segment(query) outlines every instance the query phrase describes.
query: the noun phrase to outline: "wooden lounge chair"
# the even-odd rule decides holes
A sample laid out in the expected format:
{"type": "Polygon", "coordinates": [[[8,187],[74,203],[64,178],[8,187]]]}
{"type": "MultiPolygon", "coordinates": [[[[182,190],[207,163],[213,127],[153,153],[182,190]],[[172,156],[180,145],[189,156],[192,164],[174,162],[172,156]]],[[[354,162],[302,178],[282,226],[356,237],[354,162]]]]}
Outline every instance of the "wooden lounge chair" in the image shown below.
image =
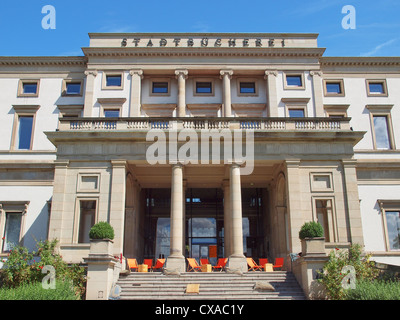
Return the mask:
{"type": "Polygon", "coordinates": [[[154,259],[144,259],[143,265],[144,264],[148,266],[148,269],[149,271],[152,270],[153,260],[154,259]]]}
{"type": "Polygon", "coordinates": [[[192,271],[197,272],[199,268],[201,271],[201,267],[194,258],[187,258],[188,263],[187,272],[188,272],[192,271]]]}
{"type": "Polygon", "coordinates": [[[273,266],[274,270],[276,268],[282,268],[284,264],[284,258],[276,258],[275,260],[275,264],[273,266]]]}
{"type": "Polygon", "coordinates": [[[129,270],[138,271],[138,267],[137,260],[135,259],[129,259],[128,257],[127,261],[129,270]]]}
{"type": "Polygon", "coordinates": [[[209,260],[207,258],[203,258],[201,259],[200,260],[200,265],[205,265],[210,264],[209,260]]]}
{"type": "Polygon", "coordinates": [[[251,258],[246,258],[247,262],[247,263],[249,267],[248,271],[251,271],[262,270],[262,266],[257,265],[255,261],[251,258]]]}
{"type": "Polygon", "coordinates": [[[220,269],[221,272],[224,269],[227,262],[228,258],[221,258],[219,259],[218,259],[217,263],[214,267],[213,265],[213,269],[220,269]]]}
{"type": "Polygon", "coordinates": [[[156,264],[153,266],[152,267],[153,272],[155,269],[162,269],[163,266],[165,262],[165,259],[157,259],[156,264]]]}

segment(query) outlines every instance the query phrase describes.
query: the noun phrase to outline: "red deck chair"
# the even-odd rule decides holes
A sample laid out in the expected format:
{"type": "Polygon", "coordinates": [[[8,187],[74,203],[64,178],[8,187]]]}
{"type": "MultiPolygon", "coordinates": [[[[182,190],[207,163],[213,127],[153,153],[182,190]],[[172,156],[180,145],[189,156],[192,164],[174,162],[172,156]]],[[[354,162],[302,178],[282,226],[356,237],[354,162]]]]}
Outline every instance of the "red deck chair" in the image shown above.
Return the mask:
{"type": "Polygon", "coordinates": [[[269,262],[267,258],[259,258],[259,266],[263,268],[264,269],[266,264],[270,263],[269,262]]]}
{"type": "Polygon", "coordinates": [[[188,272],[192,271],[197,272],[199,268],[201,271],[201,266],[198,265],[197,261],[193,258],[187,258],[188,263],[187,272],[188,272]]]}
{"type": "Polygon", "coordinates": [[[144,259],[143,265],[144,264],[148,266],[148,269],[149,271],[152,270],[153,260],[154,259],[144,259]]]}
{"type": "Polygon", "coordinates": [[[217,263],[214,267],[213,265],[213,269],[220,269],[221,272],[224,269],[227,262],[228,258],[221,258],[219,259],[218,259],[217,263]]]}
{"type": "Polygon", "coordinates": [[[200,265],[205,265],[210,264],[209,260],[207,258],[203,258],[201,259],[200,260],[200,265]]]}
{"type": "Polygon", "coordinates": [[[257,265],[255,261],[251,258],[246,258],[247,262],[247,263],[249,267],[248,271],[251,271],[262,270],[262,266],[257,265]]]}
{"type": "Polygon", "coordinates": [[[275,260],[275,264],[273,266],[274,270],[276,268],[282,268],[284,264],[284,258],[276,258],[275,260]]]}
{"type": "Polygon", "coordinates": [[[162,269],[162,268],[165,263],[165,259],[157,259],[156,264],[153,266],[152,267],[153,272],[155,269],[162,269]]]}
{"type": "Polygon", "coordinates": [[[138,267],[137,260],[135,259],[127,259],[128,266],[129,270],[138,271],[138,267]]]}

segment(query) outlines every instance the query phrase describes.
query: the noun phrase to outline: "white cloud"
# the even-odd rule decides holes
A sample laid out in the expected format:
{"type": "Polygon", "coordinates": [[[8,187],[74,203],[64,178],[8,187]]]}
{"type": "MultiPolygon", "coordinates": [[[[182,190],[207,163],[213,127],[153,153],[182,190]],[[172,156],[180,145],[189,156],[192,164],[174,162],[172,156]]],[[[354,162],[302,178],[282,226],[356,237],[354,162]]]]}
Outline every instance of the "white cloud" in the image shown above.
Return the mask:
{"type": "Polygon", "coordinates": [[[378,53],[381,49],[392,44],[398,40],[398,38],[395,38],[378,45],[370,51],[366,52],[367,53],[362,53],[361,56],[365,57],[369,57],[374,55],[378,53]]]}

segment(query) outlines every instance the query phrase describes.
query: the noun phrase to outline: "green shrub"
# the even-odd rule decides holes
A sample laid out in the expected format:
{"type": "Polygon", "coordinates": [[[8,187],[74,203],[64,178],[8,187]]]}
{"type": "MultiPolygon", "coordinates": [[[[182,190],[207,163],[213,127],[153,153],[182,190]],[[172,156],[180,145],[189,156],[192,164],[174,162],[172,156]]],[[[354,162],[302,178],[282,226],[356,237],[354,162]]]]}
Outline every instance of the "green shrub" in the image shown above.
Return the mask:
{"type": "Polygon", "coordinates": [[[56,279],[65,282],[72,283],[78,295],[83,296],[86,284],[85,273],[84,268],[74,264],[70,266],[62,260],[62,257],[56,253],[57,240],[49,241],[37,242],[38,251],[30,253],[27,248],[19,246],[13,248],[4,262],[3,267],[0,273],[0,282],[2,287],[7,288],[16,288],[41,282],[48,272],[42,273],[44,266],[53,266],[56,279]]]}
{"type": "Polygon", "coordinates": [[[400,281],[367,280],[361,280],[356,282],[356,289],[346,290],[344,299],[348,300],[400,300],[400,281]]]}
{"type": "Polygon", "coordinates": [[[361,246],[357,244],[353,244],[348,250],[342,250],[336,249],[331,251],[329,257],[329,261],[325,264],[322,272],[320,272],[320,278],[318,281],[324,285],[329,299],[336,300],[341,300],[346,299],[346,293],[354,289],[344,289],[342,282],[345,277],[349,275],[349,273],[344,271],[344,267],[349,266],[354,267],[355,275],[356,279],[354,280],[357,288],[359,281],[371,281],[377,278],[379,274],[379,270],[375,268],[375,263],[369,260],[370,256],[367,256],[363,258],[361,256],[362,251],[361,246]]]}
{"type": "Polygon", "coordinates": [[[300,230],[299,234],[299,238],[303,240],[303,239],[308,238],[324,237],[324,231],[322,227],[318,222],[312,221],[310,222],[308,222],[304,223],[300,230]]]}
{"type": "Polygon", "coordinates": [[[0,300],[79,300],[79,295],[77,295],[73,285],[72,286],[71,282],[58,280],[57,279],[55,289],[44,289],[41,282],[35,282],[28,284],[24,284],[15,288],[3,288],[0,291],[0,300]]]}
{"type": "Polygon", "coordinates": [[[112,226],[109,223],[105,222],[99,222],[93,226],[90,230],[89,235],[90,239],[108,239],[113,240],[114,238],[114,230],[112,226]]]}

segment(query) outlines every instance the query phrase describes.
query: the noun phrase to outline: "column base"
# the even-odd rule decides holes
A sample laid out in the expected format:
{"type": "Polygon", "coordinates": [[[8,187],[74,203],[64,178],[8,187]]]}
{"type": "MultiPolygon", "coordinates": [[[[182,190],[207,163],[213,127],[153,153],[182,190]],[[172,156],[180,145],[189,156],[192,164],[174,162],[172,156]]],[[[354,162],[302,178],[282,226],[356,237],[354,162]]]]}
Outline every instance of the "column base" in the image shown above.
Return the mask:
{"type": "Polygon", "coordinates": [[[165,268],[169,271],[176,271],[180,273],[186,272],[185,271],[186,267],[185,258],[184,256],[170,256],[166,259],[165,268]]]}
{"type": "Polygon", "coordinates": [[[230,271],[234,271],[247,272],[248,270],[246,257],[243,255],[231,255],[228,259],[226,266],[226,267],[230,269],[230,271]]]}

